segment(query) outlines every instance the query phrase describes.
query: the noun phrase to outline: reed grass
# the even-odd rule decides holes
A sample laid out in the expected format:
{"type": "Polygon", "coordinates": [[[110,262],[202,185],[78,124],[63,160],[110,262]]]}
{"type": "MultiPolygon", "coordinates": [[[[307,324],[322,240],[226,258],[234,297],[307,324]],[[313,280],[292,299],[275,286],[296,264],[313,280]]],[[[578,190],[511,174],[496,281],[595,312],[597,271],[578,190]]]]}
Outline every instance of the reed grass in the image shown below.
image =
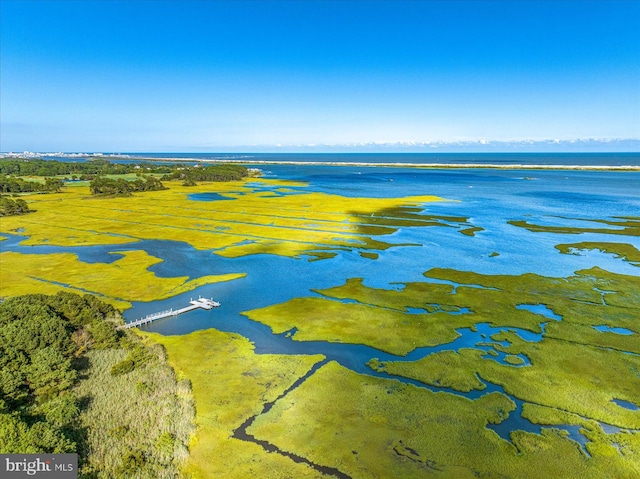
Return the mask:
{"type": "Polygon", "coordinates": [[[124,375],[111,375],[111,368],[124,359],[128,353],[126,349],[92,349],[86,355],[89,365],[74,391],[86,406],[80,416],[80,426],[86,430],[85,440],[79,443],[80,453],[84,460],[80,469],[80,477],[93,478],[176,478],[189,454],[187,446],[193,431],[194,408],[189,382],[185,380],[178,381],[174,372],[167,364],[163,348],[155,343],[137,338],[133,332],[128,332],[130,340],[136,347],[142,347],[146,353],[146,361],[124,375]]]}

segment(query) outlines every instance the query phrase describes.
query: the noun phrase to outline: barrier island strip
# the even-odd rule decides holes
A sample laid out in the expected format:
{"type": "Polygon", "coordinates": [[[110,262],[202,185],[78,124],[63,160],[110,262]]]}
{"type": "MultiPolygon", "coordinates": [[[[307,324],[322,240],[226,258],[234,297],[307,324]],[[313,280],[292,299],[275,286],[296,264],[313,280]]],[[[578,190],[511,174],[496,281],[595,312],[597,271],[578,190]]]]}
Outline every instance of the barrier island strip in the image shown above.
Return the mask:
{"type": "MultiPolygon", "coordinates": [[[[328,166],[367,167],[396,168],[448,169],[493,169],[516,170],[553,170],[618,171],[640,171],[640,166],[636,165],[558,165],[542,164],[464,163],[428,163],[406,162],[371,162],[343,161],[338,162],[326,161],[266,160],[258,160],[226,158],[222,159],[189,158],[179,157],[168,158],[148,157],[128,157],[123,158],[141,161],[178,163],[180,162],[216,164],[240,164],[248,167],[266,165],[328,166]]],[[[118,156],[111,156],[104,159],[114,159],[118,156]]]]}

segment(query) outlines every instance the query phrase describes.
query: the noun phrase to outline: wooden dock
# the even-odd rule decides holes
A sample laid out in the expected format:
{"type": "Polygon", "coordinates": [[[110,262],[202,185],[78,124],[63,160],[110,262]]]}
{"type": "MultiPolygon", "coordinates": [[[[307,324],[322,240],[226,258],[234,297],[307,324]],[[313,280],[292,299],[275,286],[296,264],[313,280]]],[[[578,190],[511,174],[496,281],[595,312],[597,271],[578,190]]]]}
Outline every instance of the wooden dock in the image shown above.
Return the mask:
{"type": "Polygon", "coordinates": [[[151,314],[145,317],[125,324],[120,328],[127,329],[141,326],[163,318],[179,315],[196,309],[202,309],[209,310],[220,306],[220,303],[211,299],[203,298],[199,298],[196,300],[190,300],[190,306],[175,310],[172,309],[151,314]]]}

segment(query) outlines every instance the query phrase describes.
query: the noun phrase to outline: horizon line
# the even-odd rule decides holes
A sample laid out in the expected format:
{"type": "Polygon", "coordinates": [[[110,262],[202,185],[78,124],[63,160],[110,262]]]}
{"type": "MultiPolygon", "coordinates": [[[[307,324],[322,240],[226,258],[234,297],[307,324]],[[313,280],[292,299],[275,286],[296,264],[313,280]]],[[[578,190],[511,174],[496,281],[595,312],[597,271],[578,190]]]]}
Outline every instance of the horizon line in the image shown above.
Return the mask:
{"type": "Polygon", "coordinates": [[[587,153],[640,153],[640,138],[576,138],[578,139],[508,140],[491,140],[417,141],[333,143],[246,144],[226,145],[203,144],[187,145],[170,144],[133,147],[124,145],[110,147],[80,148],[76,149],[66,148],[31,150],[27,148],[11,149],[0,153],[5,155],[20,154],[24,155],[62,153],[69,154],[81,153],[88,155],[98,152],[109,154],[136,153],[215,153],[224,154],[259,153],[300,153],[371,153],[403,154],[410,153],[434,154],[451,153],[455,154],[470,153],[587,153]]]}
{"type": "Polygon", "coordinates": [[[382,155],[386,154],[409,155],[416,154],[433,155],[440,154],[451,155],[462,154],[466,155],[479,154],[493,155],[498,154],[602,154],[640,154],[640,149],[627,151],[609,150],[582,150],[570,151],[566,150],[506,151],[429,151],[425,152],[417,151],[397,151],[393,150],[385,151],[271,151],[256,150],[254,151],[240,150],[219,151],[215,150],[195,150],[191,151],[181,150],[162,150],[152,151],[148,150],[124,151],[83,151],[78,150],[54,151],[0,151],[0,155],[7,156],[32,156],[43,155],[52,156],[61,155],[90,156],[99,157],[103,156],[122,157],[127,155],[154,154],[206,154],[237,155],[246,154],[250,155],[265,154],[281,154],[285,155],[296,154],[320,155],[325,154],[382,155]]]}

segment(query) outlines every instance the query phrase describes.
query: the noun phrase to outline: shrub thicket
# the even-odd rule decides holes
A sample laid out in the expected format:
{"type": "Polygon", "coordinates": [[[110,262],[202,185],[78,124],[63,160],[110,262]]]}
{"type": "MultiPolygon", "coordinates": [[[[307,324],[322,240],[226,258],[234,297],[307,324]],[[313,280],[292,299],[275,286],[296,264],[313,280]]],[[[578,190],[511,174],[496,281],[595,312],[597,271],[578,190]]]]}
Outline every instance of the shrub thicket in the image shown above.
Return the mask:
{"type": "Polygon", "coordinates": [[[190,186],[195,185],[197,181],[211,182],[230,181],[238,181],[248,176],[248,170],[245,166],[230,164],[222,164],[218,165],[200,166],[182,168],[167,175],[163,176],[163,180],[183,180],[185,185],[190,186]]]}
{"type": "Polygon", "coordinates": [[[141,340],[134,332],[115,329],[123,320],[114,308],[92,296],[61,292],[54,296],[32,294],[8,299],[0,304],[0,453],[53,453],[78,452],[80,456],[80,477],[176,477],[180,463],[188,456],[187,445],[192,428],[193,408],[188,383],[178,383],[161,347],[141,340]]]}
{"type": "Polygon", "coordinates": [[[93,195],[107,195],[130,196],[133,192],[156,191],[166,189],[160,180],[152,176],[146,176],[142,175],[133,181],[128,181],[122,178],[113,179],[99,176],[92,180],[90,184],[90,190],[93,195]]]}
{"type": "Polygon", "coordinates": [[[155,164],[146,162],[132,163],[113,163],[105,159],[95,159],[85,162],[69,162],[53,160],[33,159],[0,159],[0,175],[25,176],[75,176],[81,179],[88,179],[100,175],[111,175],[135,173],[141,171],[148,173],[169,173],[178,167],[173,164],[155,164]]]}
{"type": "Polygon", "coordinates": [[[31,212],[29,208],[27,203],[23,199],[19,199],[13,200],[9,198],[3,197],[0,200],[0,216],[7,216],[20,215],[25,214],[31,212]]]}
{"type": "MultiPolygon", "coordinates": [[[[57,296],[27,295],[6,300],[0,306],[0,452],[7,453],[68,452],[74,449],[74,422],[79,412],[79,403],[72,389],[78,377],[78,370],[73,364],[80,349],[75,332],[83,330],[90,321],[103,321],[109,317],[116,317],[116,311],[110,306],[96,301],[91,297],[61,292],[57,296]]],[[[88,332],[87,342],[95,341],[88,332]]]]}
{"type": "Polygon", "coordinates": [[[0,193],[10,193],[33,192],[55,192],[59,191],[63,185],[62,179],[46,177],[44,182],[34,181],[27,181],[21,178],[9,177],[0,177],[0,193]]]}

